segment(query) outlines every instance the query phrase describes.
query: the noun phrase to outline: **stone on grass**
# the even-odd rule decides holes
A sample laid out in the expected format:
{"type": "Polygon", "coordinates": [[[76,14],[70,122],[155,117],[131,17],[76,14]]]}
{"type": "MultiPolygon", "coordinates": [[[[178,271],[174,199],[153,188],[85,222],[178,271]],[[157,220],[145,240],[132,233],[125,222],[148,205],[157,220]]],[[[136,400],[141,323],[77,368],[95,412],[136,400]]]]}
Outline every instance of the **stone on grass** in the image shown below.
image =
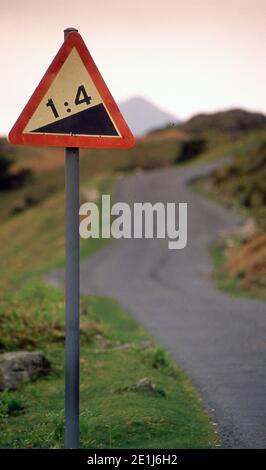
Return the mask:
{"type": "Polygon", "coordinates": [[[140,391],[154,392],[156,391],[156,387],[154,383],[152,383],[150,379],[145,377],[145,378],[140,379],[139,381],[134,384],[134,389],[140,391]]]}
{"type": "Polygon", "coordinates": [[[15,390],[20,383],[36,379],[38,377],[46,374],[50,371],[51,365],[44,355],[38,352],[18,351],[20,352],[11,352],[0,354],[0,391],[7,390],[15,390]]]}

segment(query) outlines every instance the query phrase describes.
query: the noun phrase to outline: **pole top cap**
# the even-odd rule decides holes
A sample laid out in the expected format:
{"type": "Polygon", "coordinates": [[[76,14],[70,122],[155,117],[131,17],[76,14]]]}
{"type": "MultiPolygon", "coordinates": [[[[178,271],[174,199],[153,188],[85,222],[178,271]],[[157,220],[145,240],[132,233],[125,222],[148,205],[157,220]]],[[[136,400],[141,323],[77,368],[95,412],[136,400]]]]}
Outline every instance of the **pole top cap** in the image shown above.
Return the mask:
{"type": "Polygon", "coordinates": [[[73,27],[69,27],[65,29],[64,30],[64,39],[66,39],[67,35],[71,32],[78,32],[78,29],[77,29],[73,27]]]}

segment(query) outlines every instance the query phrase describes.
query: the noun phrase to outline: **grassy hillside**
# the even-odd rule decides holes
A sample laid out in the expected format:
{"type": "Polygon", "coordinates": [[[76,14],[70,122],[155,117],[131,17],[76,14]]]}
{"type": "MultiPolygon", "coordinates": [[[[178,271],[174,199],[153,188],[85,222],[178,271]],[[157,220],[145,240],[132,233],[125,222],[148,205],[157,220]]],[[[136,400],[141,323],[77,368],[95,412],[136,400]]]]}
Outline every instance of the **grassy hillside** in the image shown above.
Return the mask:
{"type": "Polygon", "coordinates": [[[217,170],[209,177],[202,179],[202,183],[205,189],[210,191],[226,204],[232,205],[247,215],[251,215],[256,221],[258,226],[262,228],[266,228],[266,139],[252,145],[248,145],[237,154],[231,163],[217,170]]]}
{"type": "Polygon", "coordinates": [[[155,136],[169,132],[179,132],[182,140],[186,139],[186,136],[201,135],[215,135],[219,134],[223,137],[228,138],[228,134],[235,138],[239,138],[244,135],[251,132],[264,131],[266,130],[266,116],[261,113],[250,112],[242,109],[230,109],[228,110],[211,113],[204,113],[196,114],[186,121],[173,126],[166,126],[159,129],[152,130],[150,133],[151,136],[155,136]]]}
{"type": "Polygon", "coordinates": [[[185,131],[191,133],[219,132],[228,133],[244,133],[252,131],[266,129],[266,116],[260,113],[249,112],[241,109],[232,109],[230,110],[214,113],[203,113],[194,116],[181,125],[181,128],[185,131]]]}
{"type": "MultiPolygon", "coordinates": [[[[1,219],[0,242],[1,246],[0,275],[1,296],[0,301],[0,351],[29,350],[42,350],[52,364],[52,373],[48,376],[22,386],[16,392],[2,392],[0,406],[0,448],[25,448],[48,447],[55,448],[63,446],[64,412],[64,293],[43,283],[42,274],[64,263],[64,177],[62,168],[56,168],[36,175],[34,185],[12,192],[1,193],[1,219]],[[43,196],[39,201],[16,215],[9,215],[16,199],[23,198],[27,190],[43,196]]],[[[210,419],[203,411],[200,399],[187,378],[170,357],[116,302],[107,298],[83,297],[81,303],[81,446],[89,448],[192,448],[213,447],[219,443],[210,419]],[[145,378],[146,388],[136,384],[145,378]]],[[[110,192],[112,182],[116,176],[111,168],[130,168],[130,157],[126,154],[119,156],[103,153],[101,158],[84,158],[81,163],[82,188],[96,188],[101,192],[110,192]]],[[[103,246],[104,240],[81,240],[81,256],[88,256],[103,246]]],[[[134,158],[143,160],[145,152],[137,147],[134,158]]],[[[151,155],[162,158],[155,148],[151,155]]]]}
{"type": "MultiPolygon", "coordinates": [[[[138,139],[135,146],[129,150],[82,149],[80,149],[81,165],[84,172],[89,176],[91,171],[96,172],[121,170],[129,167],[147,169],[159,166],[163,167],[171,164],[175,156],[178,146],[178,138],[174,140],[164,138],[159,143],[142,139],[138,139]]],[[[51,147],[38,147],[16,146],[9,144],[9,151],[14,155],[16,162],[14,169],[27,167],[33,169],[36,173],[63,167],[64,163],[64,149],[51,147]]]]}
{"type": "MultiPolygon", "coordinates": [[[[64,188],[64,148],[59,148],[33,147],[8,145],[5,139],[0,139],[0,154],[11,155],[14,161],[11,171],[16,172],[24,168],[28,168],[32,170],[33,174],[29,183],[19,189],[12,191],[0,191],[0,222],[7,219],[16,209],[22,206],[34,206],[40,204],[48,197],[56,193],[64,188]]],[[[169,166],[174,160],[178,150],[179,142],[175,140],[163,140],[159,142],[152,142],[140,141],[133,149],[125,151],[99,150],[82,149],[80,152],[81,159],[80,164],[80,176],[82,184],[95,176],[105,174],[111,175],[139,169],[144,170],[169,166]]]]}
{"type": "MultiPolygon", "coordinates": [[[[202,193],[228,206],[232,207],[246,217],[255,221],[255,226],[252,230],[241,230],[235,235],[231,234],[219,241],[214,248],[213,254],[216,266],[216,277],[222,287],[233,292],[238,292],[252,294],[257,294],[266,298],[266,136],[261,135],[254,140],[247,139],[244,145],[238,149],[232,162],[226,166],[217,170],[213,174],[198,181],[195,186],[202,193]]],[[[249,221],[250,228],[254,225],[249,221]]]]}

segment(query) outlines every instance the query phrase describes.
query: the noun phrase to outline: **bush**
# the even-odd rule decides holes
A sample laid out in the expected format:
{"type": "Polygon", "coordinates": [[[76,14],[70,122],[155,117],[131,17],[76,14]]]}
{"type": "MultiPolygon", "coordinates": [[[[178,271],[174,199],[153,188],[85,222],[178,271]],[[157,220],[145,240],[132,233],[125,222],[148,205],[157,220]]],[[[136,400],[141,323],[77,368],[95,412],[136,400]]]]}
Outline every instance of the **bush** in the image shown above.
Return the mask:
{"type": "Polygon", "coordinates": [[[24,410],[24,407],[21,400],[18,398],[12,398],[8,401],[7,408],[7,412],[9,416],[11,416],[16,415],[24,410]]]}
{"type": "Polygon", "coordinates": [[[156,348],[153,354],[152,366],[155,368],[157,368],[164,367],[168,365],[168,363],[165,351],[164,350],[160,348],[156,348]]]}
{"type": "Polygon", "coordinates": [[[14,396],[12,392],[11,393],[7,391],[3,391],[2,393],[1,391],[0,412],[0,417],[3,418],[7,418],[13,416],[15,416],[24,411],[24,406],[20,398],[14,396]]]}
{"type": "Polygon", "coordinates": [[[0,191],[3,190],[15,189],[24,186],[29,180],[33,172],[29,169],[22,169],[15,173],[11,171],[12,166],[14,162],[14,160],[11,154],[12,153],[10,149],[4,140],[0,138],[0,191]]]}
{"type": "MultiPolygon", "coordinates": [[[[9,170],[10,172],[10,167],[12,166],[13,162],[12,158],[6,156],[0,153],[0,189],[5,189],[6,186],[10,177],[9,170]]],[[[0,151],[1,153],[1,149],[0,151]]]]}
{"type": "Polygon", "coordinates": [[[189,161],[193,159],[206,150],[207,146],[207,140],[204,138],[195,138],[197,139],[192,139],[188,141],[182,142],[179,152],[176,159],[175,163],[181,163],[189,161]]]}
{"type": "Polygon", "coordinates": [[[0,191],[15,189],[19,188],[23,186],[31,179],[32,173],[31,169],[22,169],[15,173],[10,173],[10,169],[14,161],[10,158],[2,155],[0,155],[0,191]]]}

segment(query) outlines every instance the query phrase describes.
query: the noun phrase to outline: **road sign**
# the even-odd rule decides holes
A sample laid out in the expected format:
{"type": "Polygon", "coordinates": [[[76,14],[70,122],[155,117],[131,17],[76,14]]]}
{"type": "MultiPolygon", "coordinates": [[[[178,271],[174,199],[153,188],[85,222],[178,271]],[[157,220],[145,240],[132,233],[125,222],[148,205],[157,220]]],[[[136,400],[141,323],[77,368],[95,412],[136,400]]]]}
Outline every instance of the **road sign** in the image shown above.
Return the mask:
{"type": "Polygon", "coordinates": [[[74,147],[113,148],[131,148],[134,144],[134,138],[107,87],[88,50],[81,36],[75,31],[71,31],[67,36],[61,48],[9,134],[9,141],[15,144],[74,147]]]}

